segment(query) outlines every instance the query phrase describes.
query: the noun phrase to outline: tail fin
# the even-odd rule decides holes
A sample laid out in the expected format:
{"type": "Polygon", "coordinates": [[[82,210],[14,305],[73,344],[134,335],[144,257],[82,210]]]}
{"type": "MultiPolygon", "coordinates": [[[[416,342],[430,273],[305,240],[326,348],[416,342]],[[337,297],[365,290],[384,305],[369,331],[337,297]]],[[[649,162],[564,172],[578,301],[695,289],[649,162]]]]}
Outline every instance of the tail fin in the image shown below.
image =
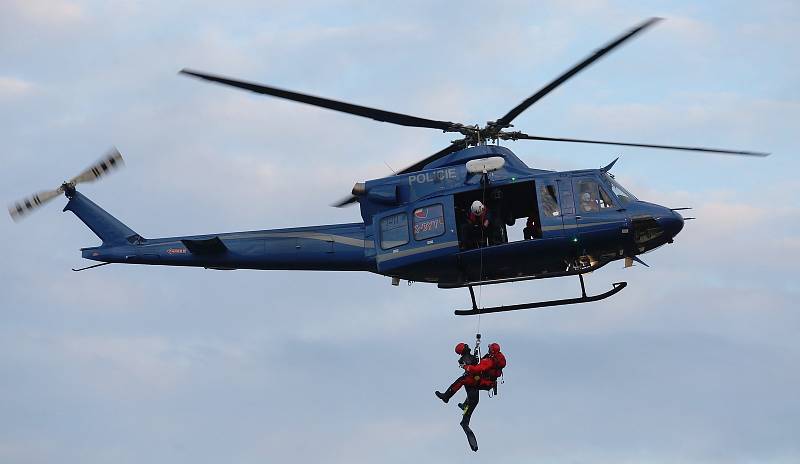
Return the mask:
{"type": "Polygon", "coordinates": [[[69,196],[70,200],[64,208],[64,211],[70,210],[95,233],[102,241],[104,245],[112,245],[133,243],[142,237],[79,192],[73,190],[69,196]]]}

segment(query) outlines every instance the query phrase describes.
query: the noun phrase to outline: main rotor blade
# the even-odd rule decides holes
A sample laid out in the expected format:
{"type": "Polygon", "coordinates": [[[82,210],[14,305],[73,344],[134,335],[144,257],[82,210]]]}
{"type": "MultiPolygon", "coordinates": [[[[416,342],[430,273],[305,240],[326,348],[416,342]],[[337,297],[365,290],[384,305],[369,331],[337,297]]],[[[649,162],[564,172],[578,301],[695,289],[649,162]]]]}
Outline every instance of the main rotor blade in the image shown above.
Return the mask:
{"type": "Polygon", "coordinates": [[[504,116],[496,121],[495,125],[499,126],[500,128],[505,127],[520,114],[532,105],[569,79],[626,41],[663,18],[653,17],[609,43],[567,71],[550,83],[515,107],[504,116]]]}
{"type": "Polygon", "coordinates": [[[9,213],[14,221],[18,221],[26,215],[41,206],[63,193],[63,187],[57,188],[59,189],[39,192],[21,200],[8,207],[9,213]]]}
{"type": "Polygon", "coordinates": [[[356,203],[359,199],[357,197],[353,195],[349,195],[334,203],[331,206],[335,207],[340,208],[356,203]]]}
{"type": "Polygon", "coordinates": [[[116,169],[124,166],[124,161],[120,153],[116,148],[113,148],[97,162],[67,182],[73,184],[76,184],[90,182],[92,182],[116,169]]]}
{"type": "Polygon", "coordinates": [[[508,137],[504,137],[511,140],[531,140],[550,141],[580,143],[610,145],[663,149],[689,151],[749,156],[765,157],[771,153],[736,150],[696,147],[664,145],[646,144],[619,142],[591,140],[567,138],[561,138],[534,136],[516,132],[507,133],[508,137]]]}
{"type": "Polygon", "coordinates": [[[406,126],[439,129],[445,131],[453,130],[461,125],[450,122],[428,119],[348,103],[314,96],[249,82],[184,69],[179,72],[206,80],[240,88],[258,93],[308,104],[350,114],[369,118],[375,120],[406,126]]]}
{"type": "Polygon", "coordinates": [[[466,139],[461,139],[451,143],[449,146],[396,173],[399,174],[405,174],[421,170],[426,165],[449,154],[467,147],[466,139]]]}
{"type": "MultiPolygon", "coordinates": [[[[406,174],[417,171],[423,168],[425,165],[454,152],[466,147],[466,138],[452,142],[449,146],[402,170],[395,174],[406,174]]],[[[353,195],[350,195],[332,204],[331,206],[338,207],[344,207],[352,204],[358,201],[357,197],[353,195]]]]}

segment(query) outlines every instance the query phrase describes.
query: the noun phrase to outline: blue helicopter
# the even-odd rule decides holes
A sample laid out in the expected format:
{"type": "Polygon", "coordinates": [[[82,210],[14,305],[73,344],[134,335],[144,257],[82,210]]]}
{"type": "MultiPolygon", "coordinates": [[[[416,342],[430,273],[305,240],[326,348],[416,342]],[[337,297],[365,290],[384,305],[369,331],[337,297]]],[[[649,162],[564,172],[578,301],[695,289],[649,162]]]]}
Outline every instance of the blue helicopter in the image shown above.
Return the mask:
{"type": "Polygon", "coordinates": [[[334,205],[338,207],[359,203],[363,222],[292,228],[160,238],[144,238],[76,190],[76,185],[95,180],[123,165],[123,158],[115,149],[85,171],[53,190],[40,192],[12,205],[8,210],[15,221],[62,193],[69,199],[63,211],[71,211],[103,241],[100,246],[81,248],[83,258],[101,262],[75,271],[116,263],[203,267],[209,269],[315,270],[366,271],[391,277],[395,286],[402,280],[435,283],[441,288],[469,288],[473,307],[455,312],[460,316],[597,301],[612,296],[627,285],[617,281],[607,293],[587,295],[582,276],[616,260],[624,260],[626,268],[636,262],[646,265],[638,256],[673,241],[685,222],[678,210],[640,200],[618,183],[610,171],[616,160],[603,168],[561,172],[530,168],[509,149],[496,144],[500,141],[531,140],[613,145],[767,157],[759,152],[537,136],[508,130],[517,116],[576,74],[659,20],[652,17],[598,50],[496,120],[483,127],[417,117],[304,94],[185,69],[182,74],[259,93],[404,126],[430,128],[461,134],[461,138],[434,154],[388,177],[356,183],[350,195],[334,205]],[[474,286],[578,275],[581,287],[581,297],[481,308],[475,303],[474,286]],[[487,211],[487,227],[470,223],[470,208],[478,201],[487,211]],[[525,240],[509,241],[508,228],[520,220],[526,220],[525,240]]]}

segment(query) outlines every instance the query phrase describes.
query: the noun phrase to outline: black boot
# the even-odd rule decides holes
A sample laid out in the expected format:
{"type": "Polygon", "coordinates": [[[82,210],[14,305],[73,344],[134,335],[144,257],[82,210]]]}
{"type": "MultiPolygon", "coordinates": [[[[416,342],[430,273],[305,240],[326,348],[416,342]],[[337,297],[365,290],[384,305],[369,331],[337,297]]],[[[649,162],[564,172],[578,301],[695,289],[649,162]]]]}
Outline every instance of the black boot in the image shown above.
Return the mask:
{"type": "Polygon", "coordinates": [[[472,451],[477,452],[478,448],[477,440],[473,432],[467,424],[462,423],[461,425],[468,439],[469,445],[472,451]]]}
{"type": "Polygon", "coordinates": [[[445,403],[448,403],[450,398],[452,397],[452,393],[450,393],[449,389],[444,393],[442,393],[438,391],[435,391],[435,395],[445,403]]]}

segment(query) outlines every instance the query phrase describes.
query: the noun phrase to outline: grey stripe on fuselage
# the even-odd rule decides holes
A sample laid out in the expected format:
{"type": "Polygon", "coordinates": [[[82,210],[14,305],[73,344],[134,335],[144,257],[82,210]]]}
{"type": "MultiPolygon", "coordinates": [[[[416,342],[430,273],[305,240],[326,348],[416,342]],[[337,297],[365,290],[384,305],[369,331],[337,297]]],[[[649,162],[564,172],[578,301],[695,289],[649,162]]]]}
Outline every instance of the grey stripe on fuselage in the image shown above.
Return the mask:
{"type": "MultiPolygon", "coordinates": [[[[350,246],[362,248],[374,248],[373,242],[351,237],[314,232],[287,232],[283,233],[271,232],[265,232],[263,233],[245,233],[223,234],[217,236],[222,240],[237,240],[271,238],[300,238],[323,241],[331,241],[350,246]]],[[[177,244],[183,245],[180,239],[174,241],[143,244],[139,246],[145,247],[164,246],[164,245],[177,244]]]]}
{"type": "MultiPolygon", "coordinates": [[[[620,221],[605,221],[601,222],[595,222],[587,224],[564,224],[563,229],[572,229],[577,228],[592,227],[601,225],[614,224],[622,222],[620,221]]],[[[557,225],[555,226],[543,226],[541,231],[551,231],[558,230],[562,229],[562,226],[557,225]]]]}
{"type": "MultiPolygon", "coordinates": [[[[225,240],[250,239],[273,238],[300,238],[323,241],[331,241],[350,246],[362,248],[375,248],[374,242],[363,239],[317,232],[264,232],[262,233],[244,233],[222,234],[218,235],[220,239],[225,240]]],[[[396,253],[392,253],[391,257],[378,256],[378,262],[399,257],[406,256],[422,252],[440,249],[443,245],[450,246],[457,246],[459,242],[446,242],[448,245],[442,243],[425,247],[406,250],[396,253]]],[[[567,224],[563,226],[563,229],[570,229],[603,225],[618,223],[620,221],[606,221],[587,224],[567,224]]],[[[182,245],[179,239],[167,242],[147,243],[138,245],[142,247],[151,247],[169,245],[182,245]]],[[[562,226],[557,225],[555,226],[543,226],[542,231],[550,231],[561,230],[562,226]]]]}
{"type": "Polygon", "coordinates": [[[402,250],[394,252],[389,252],[377,255],[376,260],[378,263],[394,259],[405,257],[449,247],[458,247],[458,241],[452,241],[448,242],[444,242],[436,244],[402,250]]]}

